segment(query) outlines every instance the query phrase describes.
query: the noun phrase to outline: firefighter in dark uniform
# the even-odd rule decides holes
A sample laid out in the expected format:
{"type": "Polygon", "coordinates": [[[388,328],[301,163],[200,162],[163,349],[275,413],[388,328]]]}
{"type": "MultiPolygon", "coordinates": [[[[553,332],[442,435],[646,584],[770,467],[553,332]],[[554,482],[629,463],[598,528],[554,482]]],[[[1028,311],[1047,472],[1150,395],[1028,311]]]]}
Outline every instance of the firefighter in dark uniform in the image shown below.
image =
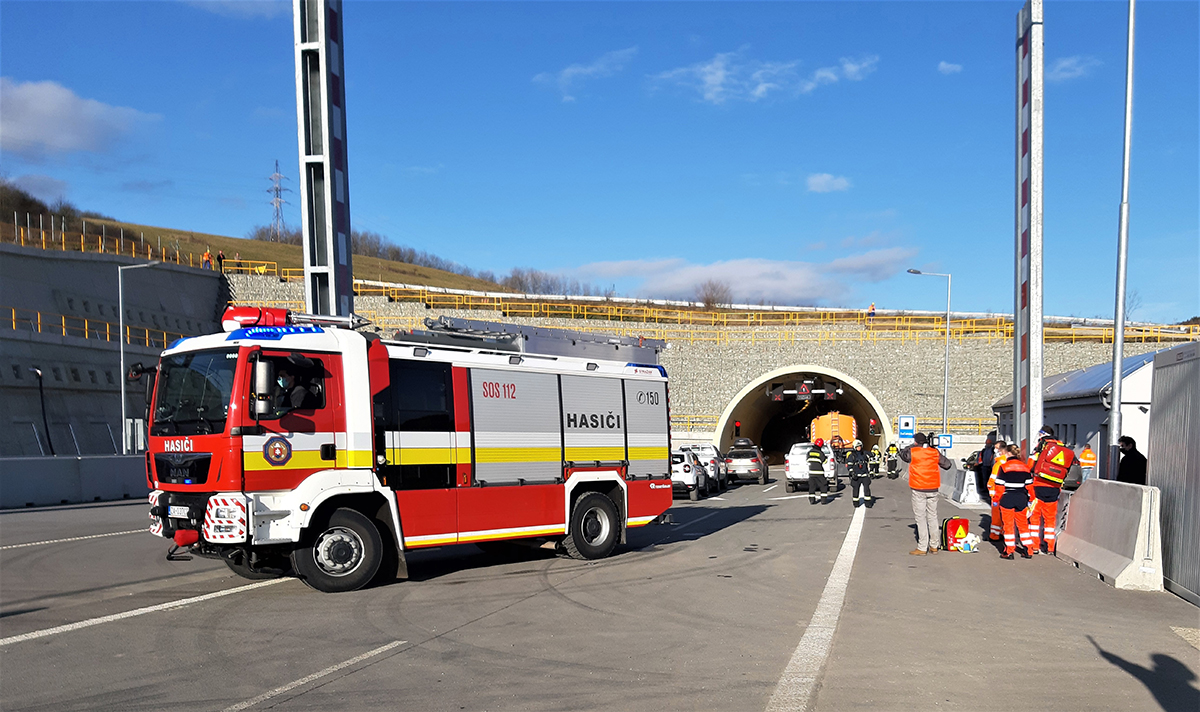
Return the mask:
{"type": "Polygon", "coordinates": [[[810,504],[817,504],[817,493],[820,492],[820,498],[823,504],[827,504],[829,500],[829,484],[825,474],[826,455],[823,451],[824,441],[820,437],[813,441],[806,458],[809,468],[808,489],[810,504]]]}
{"type": "Polygon", "coordinates": [[[863,450],[863,445],[861,441],[856,439],[853,443],[853,448],[847,453],[846,462],[849,473],[852,488],[853,506],[857,507],[864,504],[869,508],[873,506],[873,501],[870,491],[870,485],[871,479],[869,471],[869,463],[867,455],[863,450]]]}
{"type": "Polygon", "coordinates": [[[890,479],[894,479],[898,478],[898,457],[899,449],[894,442],[889,444],[886,450],[886,459],[887,475],[890,479]]]}
{"type": "Polygon", "coordinates": [[[880,469],[882,458],[882,454],[878,444],[874,444],[868,455],[869,469],[872,478],[878,478],[880,475],[880,469]]]}

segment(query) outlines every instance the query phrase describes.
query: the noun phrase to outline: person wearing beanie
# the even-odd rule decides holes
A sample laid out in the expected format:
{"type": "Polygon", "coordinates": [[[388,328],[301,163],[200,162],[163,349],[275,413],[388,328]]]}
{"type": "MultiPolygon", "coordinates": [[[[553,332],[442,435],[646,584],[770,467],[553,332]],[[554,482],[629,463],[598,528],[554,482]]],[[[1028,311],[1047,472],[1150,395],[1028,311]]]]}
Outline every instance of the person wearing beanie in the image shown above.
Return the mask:
{"type": "Polygon", "coordinates": [[[917,556],[937,553],[940,529],[937,511],[940,483],[940,470],[950,470],[953,465],[949,459],[935,448],[929,446],[929,439],[924,433],[917,433],[914,437],[914,445],[901,450],[898,457],[909,464],[909,480],[913,510],[917,526],[918,541],[917,548],[909,553],[917,556]]]}

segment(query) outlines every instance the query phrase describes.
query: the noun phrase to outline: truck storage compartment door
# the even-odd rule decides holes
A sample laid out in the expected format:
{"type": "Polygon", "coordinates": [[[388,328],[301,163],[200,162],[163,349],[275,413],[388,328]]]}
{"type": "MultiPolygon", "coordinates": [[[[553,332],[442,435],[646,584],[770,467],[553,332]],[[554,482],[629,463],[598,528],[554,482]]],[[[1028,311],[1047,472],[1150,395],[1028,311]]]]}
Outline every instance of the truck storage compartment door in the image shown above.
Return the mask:
{"type": "Polygon", "coordinates": [[[620,379],[615,378],[563,375],[561,379],[562,397],[562,417],[565,460],[576,465],[586,465],[595,463],[616,464],[626,460],[625,420],[620,379]]]}

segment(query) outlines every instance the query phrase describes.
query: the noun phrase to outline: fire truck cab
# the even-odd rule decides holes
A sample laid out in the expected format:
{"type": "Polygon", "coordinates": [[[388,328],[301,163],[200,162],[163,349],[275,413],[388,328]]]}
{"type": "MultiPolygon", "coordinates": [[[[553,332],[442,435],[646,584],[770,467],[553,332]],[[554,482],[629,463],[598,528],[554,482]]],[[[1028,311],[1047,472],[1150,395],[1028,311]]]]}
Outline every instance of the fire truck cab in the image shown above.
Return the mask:
{"type": "Polygon", "coordinates": [[[407,576],[405,552],[416,548],[517,539],[552,539],[569,556],[592,559],[608,556],[631,528],[654,522],[671,504],[667,378],[661,366],[595,358],[525,353],[515,341],[411,332],[390,340],[354,329],[361,320],[289,314],[283,310],[231,307],[223,318],[226,333],[180,339],[163,352],[156,368],[131,370],[130,378],[146,372],[149,433],[146,461],[152,533],[173,540],[176,549],[224,560],[233,571],[248,578],[267,578],[292,572],[318,591],[335,592],[358,589],[376,578],[407,576]]]}

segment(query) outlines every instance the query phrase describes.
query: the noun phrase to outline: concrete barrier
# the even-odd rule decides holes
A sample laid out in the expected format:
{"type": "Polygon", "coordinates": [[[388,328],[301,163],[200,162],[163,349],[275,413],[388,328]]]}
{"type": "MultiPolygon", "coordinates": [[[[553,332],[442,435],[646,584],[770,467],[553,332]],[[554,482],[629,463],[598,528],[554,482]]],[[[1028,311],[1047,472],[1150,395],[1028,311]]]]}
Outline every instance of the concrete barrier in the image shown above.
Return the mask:
{"type": "Polygon", "coordinates": [[[948,472],[943,472],[943,480],[950,480],[950,491],[946,495],[949,500],[961,505],[978,505],[982,503],[976,484],[974,471],[955,468],[952,474],[948,472]]]}
{"type": "Polygon", "coordinates": [[[10,508],[138,498],[145,498],[148,493],[143,455],[117,456],[0,458],[0,508],[10,508]]]}
{"type": "Polygon", "coordinates": [[[1117,588],[1153,591],[1163,591],[1163,581],[1160,518],[1160,497],[1158,488],[1097,479],[1086,480],[1069,498],[1069,513],[1066,517],[1065,529],[1060,531],[1057,542],[1057,555],[1084,570],[1096,574],[1104,581],[1117,588]]]}

